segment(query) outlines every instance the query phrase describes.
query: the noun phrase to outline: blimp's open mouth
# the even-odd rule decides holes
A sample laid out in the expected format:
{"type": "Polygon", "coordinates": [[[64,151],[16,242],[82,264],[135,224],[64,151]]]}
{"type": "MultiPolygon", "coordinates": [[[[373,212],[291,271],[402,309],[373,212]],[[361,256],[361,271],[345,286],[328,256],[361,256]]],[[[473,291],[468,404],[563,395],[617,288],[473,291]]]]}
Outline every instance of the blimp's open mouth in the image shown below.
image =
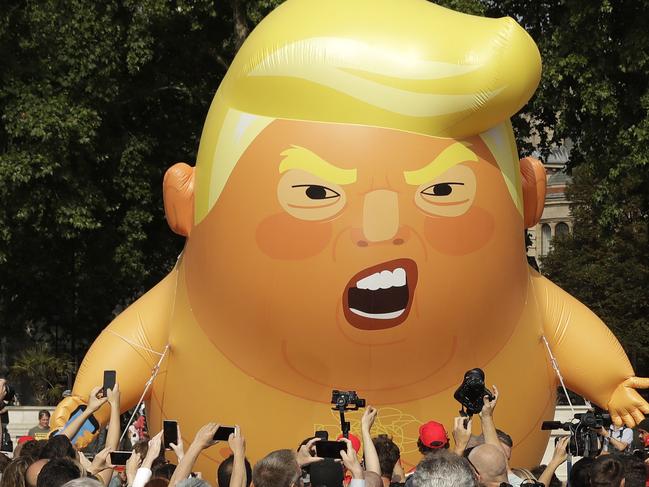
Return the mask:
{"type": "Polygon", "coordinates": [[[389,328],[399,325],[406,319],[410,311],[417,281],[417,265],[412,259],[397,259],[365,269],[352,277],[346,287],[343,297],[343,306],[345,318],[352,326],[364,330],[377,330],[389,328]]]}

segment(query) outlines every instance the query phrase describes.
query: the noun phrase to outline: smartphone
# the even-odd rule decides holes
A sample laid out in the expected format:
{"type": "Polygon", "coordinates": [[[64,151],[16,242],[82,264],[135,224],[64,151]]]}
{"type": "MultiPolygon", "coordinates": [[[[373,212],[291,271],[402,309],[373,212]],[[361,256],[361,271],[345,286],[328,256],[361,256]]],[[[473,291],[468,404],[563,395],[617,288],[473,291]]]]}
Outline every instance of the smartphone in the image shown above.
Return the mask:
{"type": "Polygon", "coordinates": [[[172,443],[178,445],[178,437],[177,432],[178,430],[177,421],[173,420],[163,420],[163,441],[165,449],[170,449],[170,444],[172,443]]]}
{"type": "Polygon", "coordinates": [[[346,450],[347,446],[345,442],[339,441],[327,441],[322,440],[315,442],[316,457],[327,458],[342,459],[340,452],[346,450]]]}
{"type": "Polygon", "coordinates": [[[227,441],[230,435],[230,434],[234,433],[235,429],[234,427],[224,426],[220,426],[215,433],[213,437],[214,442],[215,441],[227,441]]]}
{"type": "Polygon", "coordinates": [[[114,451],[110,453],[110,461],[112,465],[117,466],[125,466],[132,453],[131,451],[114,451]]]}
{"type": "Polygon", "coordinates": [[[114,389],[116,382],[116,370],[105,370],[104,373],[102,392],[105,397],[108,389],[114,389]]]}
{"type": "Polygon", "coordinates": [[[323,440],[328,440],[328,432],[325,430],[318,430],[314,432],[314,437],[318,438],[322,441],[323,440]]]}

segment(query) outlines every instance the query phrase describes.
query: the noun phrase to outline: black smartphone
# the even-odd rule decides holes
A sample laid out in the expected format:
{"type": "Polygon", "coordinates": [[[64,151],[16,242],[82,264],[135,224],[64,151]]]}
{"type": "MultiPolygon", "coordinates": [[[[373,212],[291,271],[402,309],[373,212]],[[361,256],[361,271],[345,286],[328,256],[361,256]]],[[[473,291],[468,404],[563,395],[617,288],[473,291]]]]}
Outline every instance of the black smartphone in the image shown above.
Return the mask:
{"type": "Polygon", "coordinates": [[[328,440],[328,432],[325,430],[316,430],[314,434],[315,437],[320,439],[321,440],[328,440]]]}
{"type": "Polygon", "coordinates": [[[108,389],[114,389],[116,382],[116,370],[105,370],[104,373],[102,392],[105,397],[108,389]]]}
{"type": "Polygon", "coordinates": [[[214,442],[215,441],[227,441],[230,435],[230,434],[234,433],[235,429],[234,427],[222,426],[220,426],[215,433],[213,437],[214,442]]]}
{"type": "Polygon", "coordinates": [[[165,449],[170,449],[170,444],[172,443],[176,445],[178,444],[177,425],[177,421],[173,420],[163,420],[163,441],[165,449]]]}
{"type": "Polygon", "coordinates": [[[132,453],[131,451],[114,451],[110,453],[110,461],[112,465],[117,466],[125,466],[132,453]]]}
{"type": "Polygon", "coordinates": [[[326,458],[341,459],[340,451],[346,451],[347,445],[345,442],[339,441],[327,441],[322,440],[315,442],[316,457],[326,458]]]}

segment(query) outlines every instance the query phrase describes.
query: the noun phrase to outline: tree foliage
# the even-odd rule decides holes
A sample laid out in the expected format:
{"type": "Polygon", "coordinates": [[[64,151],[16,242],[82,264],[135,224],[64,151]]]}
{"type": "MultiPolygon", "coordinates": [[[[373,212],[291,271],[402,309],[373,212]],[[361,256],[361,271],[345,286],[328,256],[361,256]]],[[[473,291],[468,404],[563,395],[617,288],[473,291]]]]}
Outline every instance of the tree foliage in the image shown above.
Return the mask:
{"type": "MultiPolygon", "coordinates": [[[[0,328],[3,334],[24,341],[26,330],[33,340],[54,341],[56,351],[68,350],[77,356],[113,315],[160,279],[172,266],[183,242],[168,231],[162,211],[161,182],[165,169],[178,160],[194,160],[204,117],[214,92],[239,46],[254,25],[283,0],[108,0],[100,3],[87,0],[6,0],[0,15],[0,175],[0,328]]],[[[575,142],[570,164],[575,176],[572,192],[575,234],[557,241],[543,268],[549,276],[596,311],[615,331],[639,362],[647,365],[646,331],[647,217],[649,207],[648,142],[649,41],[644,24],[649,15],[649,0],[441,0],[440,4],[468,13],[496,17],[508,15],[520,22],[538,43],[545,64],[539,92],[521,112],[531,116],[513,118],[522,153],[530,153],[529,134],[537,131],[544,151],[565,137],[575,142]]]]}

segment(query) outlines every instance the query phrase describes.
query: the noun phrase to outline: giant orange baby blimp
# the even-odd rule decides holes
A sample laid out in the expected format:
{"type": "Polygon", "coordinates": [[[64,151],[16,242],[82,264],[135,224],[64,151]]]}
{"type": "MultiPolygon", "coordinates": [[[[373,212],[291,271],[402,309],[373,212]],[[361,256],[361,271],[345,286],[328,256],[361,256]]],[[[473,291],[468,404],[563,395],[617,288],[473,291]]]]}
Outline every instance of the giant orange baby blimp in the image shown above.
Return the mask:
{"type": "MultiPolygon", "coordinates": [[[[542,338],[546,337],[569,387],[610,410],[616,420],[634,424],[649,408],[634,389],[649,386],[649,380],[636,377],[618,341],[591,311],[527,266],[523,231],[540,219],[545,195],[545,174],[538,160],[519,160],[509,119],[531,98],[540,78],[540,55],[532,39],[511,18],[489,19],[457,13],[420,0],[287,0],[257,27],[238,53],[214,99],[205,122],[196,167],[177,163],[165,176],[165,210],[172,229],[188,238],[184,250],[170,275],[116,318],[93,344],[80,369],[72,396],[60,404],[54,419],[60,426],[101,380],[103,369],[116,369],[125,409],[135,405],[162,351],[168,349],[146,401],[150,426],[156,431],[164,418],[177,419],[188,439],[207,421],[241,425],[253,460],[278,447],[293,447],[317,428],[335,429],[336,421],[328,406],[332,389],[354,389],[380,410],[380,430],[390,433],[401,446],[405,461],[415,464],[417,427],[430,418],[449,424],[459,409],[452,395],[467,368],[481,367],[502,392],[496,423],[514,438],[514,464],[537,464],[548,440],[539,423],[553,416],[556,382],[542,338]]],[[[228,453],[219,447],[206,451],[203,469],[228,453]]],[[[100,409],[96,419],[104,423],[108,412],[100,409]]]]}

